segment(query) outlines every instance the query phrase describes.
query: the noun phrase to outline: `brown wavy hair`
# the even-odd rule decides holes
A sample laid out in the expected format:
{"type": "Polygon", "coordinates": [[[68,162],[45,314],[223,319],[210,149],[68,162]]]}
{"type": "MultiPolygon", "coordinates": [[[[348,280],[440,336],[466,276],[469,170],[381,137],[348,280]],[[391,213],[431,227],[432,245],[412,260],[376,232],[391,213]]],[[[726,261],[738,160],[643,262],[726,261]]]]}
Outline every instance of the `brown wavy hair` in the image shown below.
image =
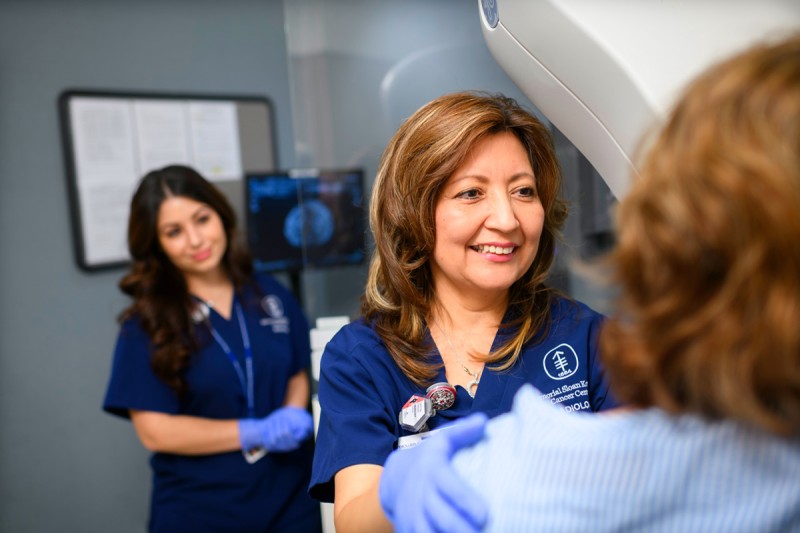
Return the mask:
{"type": "Polygon", "coordinates": [[[392,138],[382,156],[371,197],[370,224],[375,240],[367,284],[361,307],[362,315],[373,323],[398,367],[417,384],[426,384],[435,376],[437,366],[429,361],[430,346],[426,345],[426,321],[435,297],[429,261],[433,251],[435,239],[435,206],[445,182],[466,159],[475,145],[488,136],[505,132],[512,132],[526,149],[535,175],[537,191],[545,211],[545,220],[537,254],[531,267],[510,289],[509,304],[517,331],[514,337],[487,357],[486,363],[499,363],[497,369],[509,368],[516,360],[523,344],[549,328],[551,300],[555,292],[544,284],[554,257],[555,245],[567,214],[567,207],[560,195],[561,175],[550,132],[546,126],[511,98],[476,92],[460,92],[439,97],[421,108],[405,121],[392,138]]]}
{"type": "Polygon", "coordinates": [[[119,282],[120,290],[133,298],[133,303],[119,315],[120,323],[137,315],[144,329],[151,338],[153,347],[151,366],[155,374],[182,398],[186,392],[184,373],[190,362],[191,355],[199,345],[194,333],[195,326],[191,316],[194,306],[183,274],[169,259],[160,246],[157,229],[159,210],[164,200],[170,197],[184,197],[206,204],[220,216],[229,244],[221,262],[239,293],[246,284],[252,283],[252,264],[249,253],[238,241],[235,212],[223,194],[193,169],[185,166],[173,165],[149,173],[143,177],[132,199],[128,227],[128,248],[133,261],[130,271],[119,282]]]}
{"type": "Polygon", "coordinates": [[[713,419],[737,419],[774,433],[800,433],[800,179],[800,34],[778,44],[761,44],[710,69],[689,86],[649,151],[639,180],[619,206],[617,215],[618,243],[610,258],[621,290],[621,313],[604,327],[601,347],[613,390],[620,399],[639,406],[656,406],[671,412],[691,412],[713,419]]]}

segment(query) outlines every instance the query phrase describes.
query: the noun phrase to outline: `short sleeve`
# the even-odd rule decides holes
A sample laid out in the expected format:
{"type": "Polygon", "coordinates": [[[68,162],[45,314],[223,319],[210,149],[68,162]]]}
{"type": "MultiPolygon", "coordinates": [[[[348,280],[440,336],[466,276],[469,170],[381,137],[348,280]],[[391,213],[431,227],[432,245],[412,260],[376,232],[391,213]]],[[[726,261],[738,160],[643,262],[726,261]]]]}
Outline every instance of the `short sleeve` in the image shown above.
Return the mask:
{"type": "Polygon", "coordinates": [[[382,465],[393,449],[397,436],[395,413],[390,409],[393,403],[392,392],[398,389],[390,373],[382,372],[381,365],[390,357],[376,337],[370,338],[367,326],[354,322],[341,330],[326,347],[322,357],[319,390],[321,413],[310,490],[311,496],[322,501],[332,502],[334,495],[334,476],[340,469],[359,464],[382,465]]]}
{"type": "Polygon", "coordinates": [[[133,318],[123,324],[116,343],[111,374],[103,405],[103,409],[108,413],[127,418],[131,409],[161,412],[175,414],[180,409],[176,393],[156,376],[151,369],[150,362],[152,352],[150,338],[140,326],[138,320],[133,318]]]}
{"type": "Polygon", "coordinates": [[[289,319],[289,324],[292,348],[292,361],[289,371],[290,377],[301,371],[310,367],[310,356],[311,352],[309,323],[298,302],[291,292],[271,276],[264,274],[259,274],[256,279],[265,296],[273,294],[280,298],[286,315],[289,319]]]}
{"type": "Polygon", "coordinates": [[[292,295],[287,293],[287,302],[290,302],[290,323],[293,351],[293,365],[290,372],[292,376],[302,370],[310,368],[310,354],[311,354],[309,325],[307,319],[292,295]]]}

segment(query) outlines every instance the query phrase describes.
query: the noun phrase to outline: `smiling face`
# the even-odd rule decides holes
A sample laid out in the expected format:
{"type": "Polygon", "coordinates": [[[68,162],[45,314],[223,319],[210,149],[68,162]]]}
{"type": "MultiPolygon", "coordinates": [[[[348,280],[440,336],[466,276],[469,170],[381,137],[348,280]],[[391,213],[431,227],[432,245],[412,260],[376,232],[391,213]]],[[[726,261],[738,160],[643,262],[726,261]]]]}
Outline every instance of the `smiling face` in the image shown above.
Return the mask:
{"type": "Polygon", "coordinates": [[[537,252],[545,218],[544,209],[537,193],[535,176],[525,148],[513,133],[505,132],[486,137],[477,143],[464,163],[450,176],[440,192],[435,209],[436,238],[431,263],[431,270],[437,293],[447,289],[461,294],[494,295],[505,293],[532,265],[537,252]]]}
{"type": "Polygon", "coordinates": [[[221,261],[227,249],[227,240],[224,226],[219,215],[208,205],[183,196],[169,196],[164,200],[159,209],[157,227],[159,243],[170,261],[188,278],[215,273],[221,266],[221,261]]]}

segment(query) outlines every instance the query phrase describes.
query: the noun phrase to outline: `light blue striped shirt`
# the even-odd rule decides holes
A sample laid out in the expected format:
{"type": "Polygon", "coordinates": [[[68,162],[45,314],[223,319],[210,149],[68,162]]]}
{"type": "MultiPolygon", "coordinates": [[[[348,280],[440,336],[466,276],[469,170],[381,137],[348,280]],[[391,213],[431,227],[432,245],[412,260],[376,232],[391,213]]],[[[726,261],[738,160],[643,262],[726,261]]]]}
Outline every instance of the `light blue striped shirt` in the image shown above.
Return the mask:
{"type": "Polygon", "coordinates": [[[459,474],[487,500],[491,512],[487,531],[502,532],[543,531],[754,532],[800,531],[800,439],[782,439],[733,422],[710,423],[693,416],[671,416],[657,409],[594,414],[567,413],[544,400],[529,384],[518,392],[511,412],[493,419],[487,427],[487,436],[479,444],[455,454],[454,464],[459,474]]]}

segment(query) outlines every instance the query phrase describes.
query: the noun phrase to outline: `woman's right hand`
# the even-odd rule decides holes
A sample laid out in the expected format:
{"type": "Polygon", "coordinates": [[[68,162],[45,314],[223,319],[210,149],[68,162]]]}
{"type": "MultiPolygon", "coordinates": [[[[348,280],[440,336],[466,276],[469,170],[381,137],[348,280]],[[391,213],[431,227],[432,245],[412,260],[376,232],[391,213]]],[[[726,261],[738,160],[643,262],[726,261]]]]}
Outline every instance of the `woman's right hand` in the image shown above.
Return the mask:
{"type": "Polygon", "coordinates": [[[432,436],[413,448],[394,451],[385,462],[379,485],[379,495],[381,506],[397,532],[406,533],[458,531],[463,532],[476,532],[482,529],[488,519],[488,508],[479,495],[459,478],[451,464],[451,459],[455,452],[482,439],[487,419],[486,415],[479,413],[469,416],[440,430],[439,434],[432,436]]]}
{"type": "Polygon", "coordinates": [[[258,419],[239,419],[239,436],[242,449],[248,451],[259,448],[263,448],[270,452],[287,452],[297,449],[303,441],[307,439],[313,431],[313,418],[307,410],[292,406],[287,406],[278,409],[266,417],[258,419]]]}

